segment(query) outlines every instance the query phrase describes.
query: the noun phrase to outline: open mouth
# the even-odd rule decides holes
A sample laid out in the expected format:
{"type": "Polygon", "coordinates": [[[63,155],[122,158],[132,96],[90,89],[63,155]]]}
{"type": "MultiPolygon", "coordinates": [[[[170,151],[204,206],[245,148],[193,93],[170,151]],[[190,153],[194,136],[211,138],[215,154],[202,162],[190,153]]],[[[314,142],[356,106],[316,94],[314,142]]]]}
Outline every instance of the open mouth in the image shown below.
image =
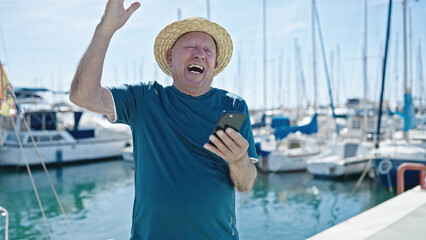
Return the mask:
{"type": "Polygon", "coordinates": [[[190,72],[194,73],[201,74],[204,72],[204,67],[199,65],[194,64],[190,64],[187,68],[190,72]]]}

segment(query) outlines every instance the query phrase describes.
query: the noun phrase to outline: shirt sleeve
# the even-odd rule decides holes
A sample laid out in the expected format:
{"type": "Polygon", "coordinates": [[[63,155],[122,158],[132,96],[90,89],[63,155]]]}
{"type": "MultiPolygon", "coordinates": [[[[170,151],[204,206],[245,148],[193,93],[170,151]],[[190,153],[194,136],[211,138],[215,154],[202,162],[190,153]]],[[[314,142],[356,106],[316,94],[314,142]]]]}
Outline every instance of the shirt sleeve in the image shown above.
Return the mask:
{"type": "Polygon", "coordinates": [[[136,95],[138,95],[142,92],[140,87],[133,85],[126,84],[116,87],[108,87],[112,94],[113,98],[114,105],[115,119],[109,119],[116,123],[123,123],[129,125],[131,124],[134,117],[138,108],[138,102],[135,100],[140,97],[136,95]]]}
{"type": "Polygon", "coordinates": [[[242,103],[242,111],[246,114],[246,118],[240,130],[241,133],[246,139],[249,143],[248,154],[252,161],[254,163],[258,161],[258,157],[255,148],[254,138],[251,125],[250,117],[247,105],[244,100],[242,103]]]}

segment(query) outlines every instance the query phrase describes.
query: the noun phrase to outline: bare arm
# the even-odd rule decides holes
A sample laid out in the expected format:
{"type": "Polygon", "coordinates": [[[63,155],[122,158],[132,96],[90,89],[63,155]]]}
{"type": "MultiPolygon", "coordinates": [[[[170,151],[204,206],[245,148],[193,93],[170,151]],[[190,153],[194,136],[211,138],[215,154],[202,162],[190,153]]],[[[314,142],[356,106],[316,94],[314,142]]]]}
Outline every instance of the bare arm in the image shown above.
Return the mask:
{"type": "Polygon", "coordinates": [[[214,144],[214,146],[208,143],[204,145],[205,148],[219,156],[223,158],[228,163],[230,168],[231,178],[234,184],[238,191],[243,192],[247,192],[253,187],[257,174],[255,167],[248,155],[247,151],[249,144],[245,138],[239,133],[228,127],[225,132],[221,130],[216,133],[220,139],[213,135],[209,137],[210,141],[214,144]]]}
{"type": "Polygon", "coordinates": [[[124,0],[109,0],[107,4],[105,12],[100,23],[98,24],[91,42],[88,48],[84,54],[78,66],[71,85],[70,94],[70,99],[73,103],[89,110],[103,114],[108,116],[114,119],[114,109],[112,96],[109,90],[101,85],[102,70],[105,57],[110,41],[114,33],[125,24],[134,11],[135,11],[140,7],[140,3],[136,2],[131,5],[128,9],[125,9],[123,5],[124,0]]]}

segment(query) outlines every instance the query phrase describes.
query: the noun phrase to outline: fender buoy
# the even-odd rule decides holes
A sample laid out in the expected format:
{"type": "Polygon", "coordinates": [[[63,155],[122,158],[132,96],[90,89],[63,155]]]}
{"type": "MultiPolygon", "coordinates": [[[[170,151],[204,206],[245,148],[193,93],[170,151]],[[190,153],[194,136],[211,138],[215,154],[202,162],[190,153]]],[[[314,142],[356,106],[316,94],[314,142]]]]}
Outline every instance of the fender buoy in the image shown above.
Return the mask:
{"type": "Polygon", "coordinates": [[[378,172],[379,174],[384,175],[388,174],[392,168],[392,162],[388,159],[384,159],[381,161],[380,162],[378,166],[378,172]]]}

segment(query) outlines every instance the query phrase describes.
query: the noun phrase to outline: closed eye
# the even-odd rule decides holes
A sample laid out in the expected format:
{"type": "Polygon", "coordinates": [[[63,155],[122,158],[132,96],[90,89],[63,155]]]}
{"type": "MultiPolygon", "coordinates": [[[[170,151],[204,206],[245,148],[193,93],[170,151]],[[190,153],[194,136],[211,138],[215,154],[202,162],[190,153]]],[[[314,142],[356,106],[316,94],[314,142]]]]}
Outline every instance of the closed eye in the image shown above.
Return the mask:
{"type": "Polygon", "coordinates": [[[211,49],[207,48],[206,48],[203,50],[209,54],[209,55],[213,55],[214,53],[211,49]]]}

